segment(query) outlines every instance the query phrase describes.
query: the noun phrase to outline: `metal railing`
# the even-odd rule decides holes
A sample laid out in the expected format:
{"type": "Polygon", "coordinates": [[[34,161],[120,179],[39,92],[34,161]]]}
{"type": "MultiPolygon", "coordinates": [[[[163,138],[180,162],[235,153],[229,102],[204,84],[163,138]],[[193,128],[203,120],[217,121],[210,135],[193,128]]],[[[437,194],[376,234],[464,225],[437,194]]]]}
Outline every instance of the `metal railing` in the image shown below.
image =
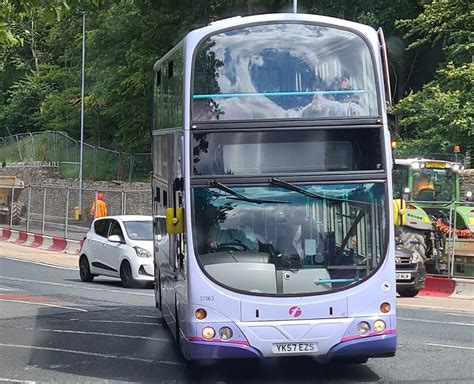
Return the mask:
{"type": "MultiPolygon", "coordinates": [[[[79,188],[59,186],[44,186],[30,185],[23,188],[18,200],[21,205],[21,218],[15,223],[14,212],[11,208],[13,204],[13,198],[10,205],[8,214],[0,215],[0,227],[4,227],[46,235],[62,237],[70,239],[81,240],[87,232],[94,217],[89,210],[96,199],[97,193],[101,192],[106,203],[108,215],[124,215],[128,214],[151,215],[151,189],[92,189],[88,188],[82,189],[83,209],[80,213],[78,203],[79,193],[79,188]]],[[[16,188],[12,188],[12,197],[16,188]]]]}
{"type": "Polygon", "coordinates": [[[459,223],[460,207],[469,207],[469,209],[465,209],[468,223],[464,223],[474,225],[474,201],[464,201],[462,202],[454,202],[451,206],[449,217],[449,222],[452,223],[448,230],[447,238],[448,272],[448,276],[451,277],[474,278],[474,233],[468,230],[461,231],[456,229],[455,223],[459,223]]]}
{"type": "MultiPolygon", "coordinates": [[[[76,178],[79,173],[80,143],[63,132],[57,131],[45,131],[33,133],[29,132],[0,138],[0,163],[24,162],[39,161],[60,163],[60,171],[63,177],[76,178]]],[[[84,143],[83,174],[85,179],[102,180],[142,181],[148,179],[151,168],[151,153],[141,153],[129,154],[84,143]]]]}

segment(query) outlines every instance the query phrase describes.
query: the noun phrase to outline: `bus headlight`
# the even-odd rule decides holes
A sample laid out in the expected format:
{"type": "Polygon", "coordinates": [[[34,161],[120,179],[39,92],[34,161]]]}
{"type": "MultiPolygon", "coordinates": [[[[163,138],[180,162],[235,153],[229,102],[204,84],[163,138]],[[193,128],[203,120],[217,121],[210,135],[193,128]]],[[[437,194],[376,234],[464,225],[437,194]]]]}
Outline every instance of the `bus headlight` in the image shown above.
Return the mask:
{"type": "Polygon", "coordinates": [[[421,165],[420,164],[419,162],[413,162],[411,165],[412,168],[415,169],[419,169],[421,165]]]}
{"type": "Polygon", "coordinates": [[[385,331],[386,325],[384,321],[382,320],[376,320],[374,323],[374,331],[377,333],[381,333],[385,331]]]}
{"type": "Polygon", "coordinates": [[[204,339],[209,340],[215,337],[215,332],[214,328],[210,327],[211,326],[207,326],[202,329],[202,335],[204,339]]]}
{"type": "Polygon", "coordinates": [[[228,327],[221,327],[219,331],[219,338],[222,340],[229,340],[233,335],[232,329],[228,327]]]}
{"type": "Polygon", "coordinates": [[[359,335],[364,336],[368,334],[370,330],[370,326],[368,322],[363,321],[358,324],[357,329],[359,335]]]}

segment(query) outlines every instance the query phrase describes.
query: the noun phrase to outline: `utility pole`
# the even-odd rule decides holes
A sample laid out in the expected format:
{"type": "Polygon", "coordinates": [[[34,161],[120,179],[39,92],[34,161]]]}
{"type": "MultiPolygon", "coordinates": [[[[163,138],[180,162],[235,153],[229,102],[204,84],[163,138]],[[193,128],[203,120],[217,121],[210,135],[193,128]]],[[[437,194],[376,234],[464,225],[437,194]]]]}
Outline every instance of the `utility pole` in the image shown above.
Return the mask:
{"type": "Polygon", "coordinates": [[[83,28],[82,35],[82,63],[81,86],[81,104],[80,127],[80,153],[79,176],[79,200],[78,204],[79,208],[79,214],[82,219],[82,203],[83,181],[83,155],[84,133],[84,99],[85,77],[85,56],[86,34],[86,14],[87,13],[83,12],[82,24],[83,28]]]}
{"type": "Polygon", "coordinates": [[[298,4],[297,0],[293,0],[293,13],[297,13],[297,2],[298,4]]]}

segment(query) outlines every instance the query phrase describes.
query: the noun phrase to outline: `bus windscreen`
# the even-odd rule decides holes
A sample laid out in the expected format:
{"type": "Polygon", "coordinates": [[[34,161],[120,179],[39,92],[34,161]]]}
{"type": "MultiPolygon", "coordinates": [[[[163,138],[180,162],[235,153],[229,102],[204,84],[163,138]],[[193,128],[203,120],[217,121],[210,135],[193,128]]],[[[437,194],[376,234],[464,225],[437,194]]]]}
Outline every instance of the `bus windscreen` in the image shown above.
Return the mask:
{"type": "Polygon", "coordinates": [[[367,45],[362,38],[352,32],[324,26],[291,23],[293,24],[273,24],[254,26],[229,31],[209,37],[201,43],[196,53],[193,72],[193,121],[270,119],[275,118],[333,118],[353,116],[379,116],[376,99],[375,78],[371,55],[367,45]]]}

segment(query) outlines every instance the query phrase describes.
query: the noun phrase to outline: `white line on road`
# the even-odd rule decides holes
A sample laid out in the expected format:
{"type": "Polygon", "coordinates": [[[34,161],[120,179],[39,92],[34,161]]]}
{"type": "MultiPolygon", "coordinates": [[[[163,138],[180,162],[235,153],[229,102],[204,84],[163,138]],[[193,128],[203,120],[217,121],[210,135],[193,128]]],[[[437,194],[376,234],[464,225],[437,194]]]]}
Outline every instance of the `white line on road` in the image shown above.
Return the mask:
{"type": "Polygon", "coordinates": [[[57,308],[66,309],[84,312],[88,312],[88,310],[83,309],[79,308],[64,306],[57,305],[45,303],[16,300],[10,299],[4,299],[0,297],[0,301],[11,302],[26,304],[34,305],[57,308]]]}
{"type": "Polygon", "coordinates": [[[39,265],[54,268],[68,270],[77,270],[80,268],[76,267],[68,267],[60,266],[55,264],[43,262],[27,260],[22,259],[9,256],[0,256],[0,258],[2,258],[16,261],[26,263],[39,265]]]}
{"type": "Polygon", "coordinates": [[[137,292],[131,292],[124,290],[103,289],[99,288],[92,288],[84,285],[76,284],[70,284],[50,282],[13,277],[4,276],[0,276],[0,279],[15,281],[28,282],[38,284],[43,284],[57,286],[66,287],[74,289],[80,288],[86,290],[106,292],[142,296],[150,297],[154,297],[154,294],[143,293],[137,292]]]}
{"type": "Polygon", "coordinates": [[[446,314],[454,316],[467,317],[474,317],[474,315],[469,314],[455,313],[451,313],[451,312],[446,314]]]}
{"type": "Polygon", "coordinates": [[[418,322],[434,323],[441,324],[457,325],[468,326],[474,326],[474,324],[472,323],[451,322],[441,321],[431,320],[427,319],[407,318],[397,317],[397,320],[411,321],[418,322]]]}
{"type": "Polygon", "coordinates": [[[6,382],[10,383],[27,384],[38,384],[43,382],[34,381],[22,380],[11,379],[3,378],[2,378],[0,376],[0,381],[1,383],[6,382]]]}
{"type": "Polygon", "coordinates": [[[144,325],[153,326],[162,326],[164,325],[159,323],[141,322],[126,321],[106,320],[99,320],[79,319],[71,319],[68,321],[82,321],[86,322],[105,323],[124,324],[144,325]]]}
{"type": "Polygon", "coordinates": [[[89,332],[74,330],[49,329],[39,328],[18,328],[20,327],[14,329],[33,331],[51,332],[55,333],[78,334],[87,335],[102,336],[118,338],[125,338],[138,339],[154,341],[167,342],[173,342],[174,340],[167,338],[158,338],[142,336],[126,335],[120,334],[116,334],[97,332],[89,332]]]}
{"type": "Polygon", "coordinates": [[[157,319],[157,316],[141,315],[132,315],[135,317],[146,318],[157,319]]]}
{"type": "Polygon", "coordinates": [[[446,348],[463,349],[470,350],[474,350],[474,347],[456,346],[452,345],[448,345],[432,343],[428,343],[425,345],[431,346],[442,347],[446,348]]]}
{"type": "MultiPolygon", "coordinates": [[[[421,309],[433,309],[444,311],[451,311],[456,310],[469,312],[473,313],[473,309],[469,308],[448,308],[439,306],[425,305],[421,305],[403,304],[397,303],[397,307],[405,307],[421,309]]],[[[454,299],[450,299],[450,303],[454,303],[454,299]]],[[[465,301],[464,303],[461,304],[465,304],[465,301]]]]}
{"type": "Polygon", "coordinates": [[[0,343],[0,347],[5,347],[18,348],[38,350],[45,351],[49,351],[63,353],[67,353],[83,355],[87,356],[100,357],[104,358],[117,359],[149,363],[156,364],[154,363],[169,365],[182,365],[181,363],[172,361],[152,359],[146,358],[142,358],[130,356],[123,356],[107,354],[98,353],[82,351],[63,349],[47,347],[30,346],[26,345],[20,345],[4,343],[0,343]]]}

